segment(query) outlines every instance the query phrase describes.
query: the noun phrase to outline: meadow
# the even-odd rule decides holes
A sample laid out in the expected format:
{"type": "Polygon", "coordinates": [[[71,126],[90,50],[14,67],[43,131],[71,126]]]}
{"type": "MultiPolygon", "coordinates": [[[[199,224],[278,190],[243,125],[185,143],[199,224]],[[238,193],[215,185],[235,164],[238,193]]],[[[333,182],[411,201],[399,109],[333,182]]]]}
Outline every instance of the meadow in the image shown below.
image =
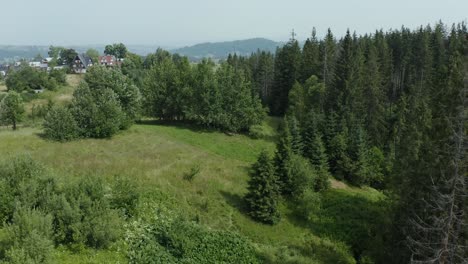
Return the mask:
{"type": "MultiPolygon", "coordinates": [[[[4,160],[19,155],[27,155],[47,168],[62,182],[71,182],[85,176],[98,177],[111,184],[117,176],[133,181],[141,198],[137,213],[129,222],[137,220],[155,205],[162,205],[212,230],[227,230],[236,232],[252,241],[259,255],[265,263],[356,263],[353,255],[359,254],[376,240],[373,234],[383,219],[380,203],[384,202],[385,196],[374,189],[349,187],[344,183],[333,180],[332,188],[324,193],[321,209],[308,221],[301,220],[286,202],[282,202],[280,207],[282,218],[279,224],[272,226],[255,222],[245,214],[243,198],[246,192],[249,168],[263,149],[273,153],[275,149],[275,136],[278,120],[270,118],[262,125],[272,136],[262,139],[253,139],[246,135],[225,133],[176,123],[163,123],[151,120],[144,120],[110,139],[84,139],[63,143],[49,141],[43,138],[40,122],[30,122],[16,131],[0,128],[0,159],[4,160]]],[[[126,244],[122,238],[107,250],[82,249],[76,251],[62,245],[54,251],[54,260],[59,263],[126,263],[126,244]]],[[[79,79],[69,76],[72,85],[56,91],[43,93],[28,101],[29,110],[32,104],[46,104],[48,99],[61,104],[67,102],[79,79]]]]}

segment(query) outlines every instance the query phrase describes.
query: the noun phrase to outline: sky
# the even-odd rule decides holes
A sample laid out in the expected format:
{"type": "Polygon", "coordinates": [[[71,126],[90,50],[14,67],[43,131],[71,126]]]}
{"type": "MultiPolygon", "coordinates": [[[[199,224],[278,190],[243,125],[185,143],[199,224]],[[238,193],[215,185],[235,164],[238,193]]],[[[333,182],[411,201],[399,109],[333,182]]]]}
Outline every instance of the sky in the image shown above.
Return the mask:
{"type": "Polygon", "coordinates": [[[329,27],[336,36],[342,36],[347,28],[360,34],[371,33],[378,29],[385,30],[399,28],[403,25],[413,29],[421,25],[433,24],[441,19],[446,25],[468,20],[468,0],[319,0],[165,0],[74,0],[0,0],[0,45],[98,45],[119,42],[129,45],[157,45],[163,47],[179,47],[204,42],[226,41],[262,37],[278,41],[288,41],[293,28],[299,40],[303,40],[309,37],[314,26],[319,37],[323,36],[329,27]]]}

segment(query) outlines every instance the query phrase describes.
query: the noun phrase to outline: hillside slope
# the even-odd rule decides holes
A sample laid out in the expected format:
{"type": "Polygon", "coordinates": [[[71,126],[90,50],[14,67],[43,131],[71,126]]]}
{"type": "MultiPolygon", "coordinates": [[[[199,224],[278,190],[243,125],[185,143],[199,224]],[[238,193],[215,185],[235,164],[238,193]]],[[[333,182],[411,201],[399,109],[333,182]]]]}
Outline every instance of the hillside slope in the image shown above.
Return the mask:
{"type": "Polygon", "coordinates": [[[187,56],[192,59],[210,58],[217,59],[222,59],[226,58],[230,54],[235,53],[239,55],[246,56],[258,50],[267,51],[274,53],[277,47],[281,45],[281,43],[270,40],[262,38],[255,38],[251,39],[243,40],[220,42],[212,43],[203,43],[188,47],[179,48],[171,51],[174,53],[178,53],[187,56]]]}

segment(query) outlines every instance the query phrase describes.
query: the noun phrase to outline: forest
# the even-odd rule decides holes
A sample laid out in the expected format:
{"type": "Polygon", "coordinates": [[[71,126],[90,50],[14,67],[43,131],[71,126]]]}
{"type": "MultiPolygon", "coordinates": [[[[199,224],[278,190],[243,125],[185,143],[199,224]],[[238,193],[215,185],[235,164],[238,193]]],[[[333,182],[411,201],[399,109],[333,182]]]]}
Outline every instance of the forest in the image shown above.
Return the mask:
{"type": "Polygon", "coordinates": [[[5,91],[0,93],[0,200],[0,263],[405,263],[464,263],[468,262],[467,117],[468,61],[468,30],[465,22],[448,26],[440,22],[434,25],[383,31],[360,35],[349,30],[338,39],[329,28],[324,38],[318,38],[315,29],[302,46],[292,33],[290,40],[273,53],[259,50],[249,56],[229,55],[227,59],[216,63],[208,58],[194,64],[186,57],[160,49],[144,57],[128,52],[123,44],[106,47],[106,53],[125,59],[120,67],[93,66],[83,75],[66,75],[64,71],[38,72],[24,65],[4,79],[5,91]],[[36,86],[45,89],[43,94],[32,94],[36,86]]]}

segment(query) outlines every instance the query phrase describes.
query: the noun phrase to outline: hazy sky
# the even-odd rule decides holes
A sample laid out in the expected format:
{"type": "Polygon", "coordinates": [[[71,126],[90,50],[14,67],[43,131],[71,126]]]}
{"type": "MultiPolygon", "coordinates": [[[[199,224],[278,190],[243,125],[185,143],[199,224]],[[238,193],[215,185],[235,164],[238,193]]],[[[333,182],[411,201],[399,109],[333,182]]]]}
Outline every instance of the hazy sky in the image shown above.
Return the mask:
{"type": "Polygon", "coordinates": [[[349,28],[360,34],[374,31],[381,28],[385,30],[392,28],[399,28],[403,25],[414,28],[422,24],[433,24],[440,19],[447,24],[466,21],[468,16],[468,0],[320,0],[189,0],[77,0],[73,1],[63,0],[0,0],[0,44],[50,45],[48,44],[63,45],[105,44],[116,42],[122,42],[126,44],[136,44],[159,45],[169,47],[189,45],[201,42],[243,39],[255,37],[264,37],[279,41],[288,40],[292,28],[296,31],[298,39],[306,39],[310,34],[312,27],[316,26],[318,35],[322,36],[329,26],[336,35],[340,36],[349,28]]]}

